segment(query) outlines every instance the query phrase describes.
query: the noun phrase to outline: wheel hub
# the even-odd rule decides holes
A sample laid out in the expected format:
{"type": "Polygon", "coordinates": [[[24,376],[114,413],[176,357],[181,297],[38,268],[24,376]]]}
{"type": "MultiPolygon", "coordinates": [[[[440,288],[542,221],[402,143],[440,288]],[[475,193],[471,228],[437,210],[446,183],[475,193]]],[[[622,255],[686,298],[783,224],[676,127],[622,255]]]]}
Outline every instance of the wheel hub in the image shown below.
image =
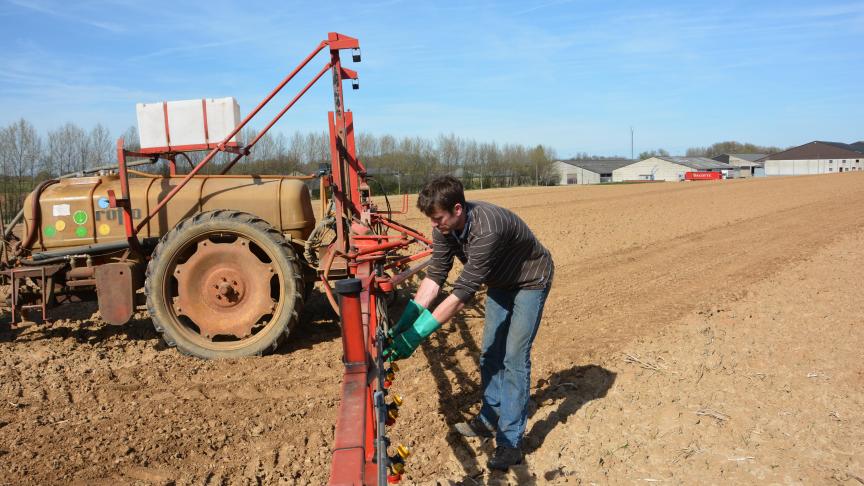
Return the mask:
{"type": "Polygon", "coordinates": [[[232,307],[241,303],[245,295],[245,291],[244,276],[232,268],[221,268],[211,272],[204,285],[207,291],[204,297],[210,305],[216,308],[223,308],[232,307]]]}
{"type": "Polygon", "coordinates": [[[274,312],[277,303],[271,297],[270,282],[275,270],[272,263],[262,262],[258,256],[251,251],[248,240],[239,238],[232,243],[218,243],[208,240],[199,242],[195,251],[185,263],[175,266],[174,275],[178,283],[178,296],[174,298],[174,310],[177,315],[184,315],[194,322],[203,337],[210,339],[220,335],[241,338],[249,337],[263,316],[274,312]]]}

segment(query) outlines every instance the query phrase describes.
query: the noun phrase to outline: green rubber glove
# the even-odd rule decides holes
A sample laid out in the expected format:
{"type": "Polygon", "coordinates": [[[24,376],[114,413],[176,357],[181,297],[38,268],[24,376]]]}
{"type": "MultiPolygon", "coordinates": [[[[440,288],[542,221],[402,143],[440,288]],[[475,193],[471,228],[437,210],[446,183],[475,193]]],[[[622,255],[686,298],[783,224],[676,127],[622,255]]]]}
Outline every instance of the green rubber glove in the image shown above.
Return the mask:
{"type": "Polygon", "coordinates": [[[441,325],[428,309],[424,309],[420,315],[415,321],[411,327],[394,337],[392,343],[385,351],[385,355],[388,360],[404,359],[410,357],[422,341],[441,326],[441,325]]]}
{"type": "Polygon", "coordinates": [[[420,315],[426,309],[411,299],[405,307],[401,316],[396,325],[389,330],[389,336],[392,337],[402,333],[411,327],[414,322],[420,315]]]}

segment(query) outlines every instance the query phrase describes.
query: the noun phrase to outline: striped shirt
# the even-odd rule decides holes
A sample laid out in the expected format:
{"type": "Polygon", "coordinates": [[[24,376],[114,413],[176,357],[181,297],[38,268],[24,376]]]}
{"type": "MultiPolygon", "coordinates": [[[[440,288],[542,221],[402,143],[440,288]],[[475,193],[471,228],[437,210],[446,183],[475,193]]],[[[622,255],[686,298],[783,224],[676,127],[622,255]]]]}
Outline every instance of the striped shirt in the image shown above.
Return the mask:
{"type": "Polygon", "coordinates": [[[454,230],[445,235],[437,229],[433,229],[433,256],[426,276],[440,286],[444,283],[452,267],[454,256],[465,265],[454,285],[453,293],[463,302],[468,301],[484,283],[491,288],[514,289],[542,289],[548,285],[554,270],[554,265],[550,253],[536,238],[523,220],[509,210],[484,202],[467,202],[466,225],[458,236],[454,230]]]}

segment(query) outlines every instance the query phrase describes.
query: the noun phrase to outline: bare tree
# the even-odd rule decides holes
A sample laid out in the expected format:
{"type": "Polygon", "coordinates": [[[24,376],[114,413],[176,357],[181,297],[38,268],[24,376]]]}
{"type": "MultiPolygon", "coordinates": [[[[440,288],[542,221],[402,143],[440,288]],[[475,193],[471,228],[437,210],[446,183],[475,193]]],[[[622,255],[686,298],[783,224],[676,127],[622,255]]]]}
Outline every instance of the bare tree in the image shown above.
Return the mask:
{"type": "Polygon", "coordinates": [[[11,212],[17,212],[23,201],[24,195],[34,183],[38,165],[43,152],[41,139],[32,124],[22,118],[6,127],[0,130],[0,159],[3,170],[3,189],[6,201],[4,209],[11,212]],[[10,175],[15,179],[8,181],[10,175]]]}
{"type": "Polygon", "coordinates": [[[439,135],[437,141],[437,152],[439,162],[444,166],[447,174],[452,174],[456,167],[460,165],[460,149],[463,141],[451,133],[450,135],[439,135]]]}
{"type": "Polygon", "coordinates": [[[135,126],[130,126],[125,130],[121,136],[124,141],[124,147],[126,150],[135,151],[140,150],[140,141],[138,131],[135,126]]]}
{"type": "Polygon", "coordinates": [[[98,124],[90,131],[89,136],[88,147],[90,151],[86,167],[98,167],[108,165],[112,160],[116,159],[116,146],[109,131],[102,125],[98,124]]]}
{"type": "Polygon", "coordinates": [[[47,157],[51,162],[54,174],[58,175],[62,175],[73,172],[81,168],[78,162],[80,155],[78,151],[79,146],[86,136],[83,130],[71,122],[67,122],[66,124],[53,131],[48,131],[47,146],[47,157]]]}

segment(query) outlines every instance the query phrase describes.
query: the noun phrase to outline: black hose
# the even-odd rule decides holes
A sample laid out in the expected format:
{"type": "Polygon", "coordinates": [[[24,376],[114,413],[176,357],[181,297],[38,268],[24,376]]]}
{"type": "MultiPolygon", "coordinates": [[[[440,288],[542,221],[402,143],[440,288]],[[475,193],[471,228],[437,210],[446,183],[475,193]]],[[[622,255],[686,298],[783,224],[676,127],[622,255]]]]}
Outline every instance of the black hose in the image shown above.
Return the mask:
{"type": "Polygon", "coordinates": [[[24,266],[38,266],[55,263],[66,262],[71,256],[57,256],[59,257],[47,258],[38,261],[30,260],[20,260],[19,263],[24,266]]]}
{"type": "Polygon", "coordinates": [[[387,208],[388,214],[392,213],[391,207],[387,193],[384,188],[383,184],[377,179],[371,176],[366,175],[366,179],[369,180],[374,181],[378,186],[382,193],[384,197],[387,208]]]}
{"type": "Polygon", "coordinates": [[[129,246],[128,240],[116,241],[118,242],[102,243],[70,248],[59,250],[42,252],[34,254],[31,260],[22,260],[21,264],[39,264],[43,263],[47,260],[52,260],[58,258],[64,259],[69,256],[76,255],[90,255],[98,253],[102,253],[127,249],[129,246]]]}

